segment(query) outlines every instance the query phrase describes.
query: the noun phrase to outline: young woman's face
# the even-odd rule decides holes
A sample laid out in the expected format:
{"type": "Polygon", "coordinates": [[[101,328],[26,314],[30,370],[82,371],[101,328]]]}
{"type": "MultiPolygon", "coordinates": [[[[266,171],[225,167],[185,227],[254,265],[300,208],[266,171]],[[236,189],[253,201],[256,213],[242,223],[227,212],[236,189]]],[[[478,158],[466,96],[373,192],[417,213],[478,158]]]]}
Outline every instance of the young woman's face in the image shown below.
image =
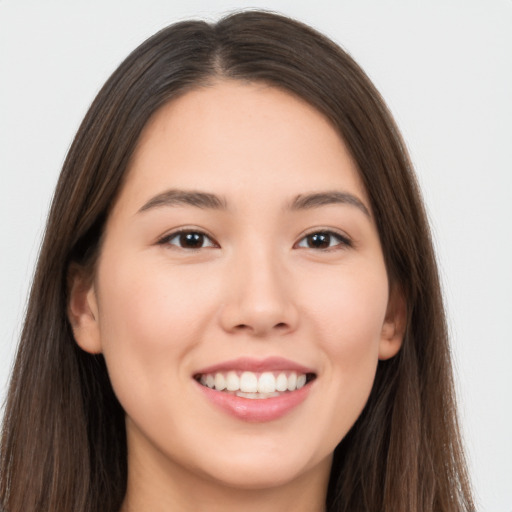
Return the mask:
{"type": "Polygon", "coordinates": [[[394,356],[401,344],[400,307],[389,302],[389,285],[379,239],[368,198],[346,146],[327,120],[311,106],[287,93],[265,85],[225,81],[190,92],[162,108],[143,131],[125,183],[109,218],[93,285],[83,290],[75,285],[70,308],[77,342],[88,352],[103,352],[114,389],[126,413],[130,470],[140,467],[155,474],[164,472],[176,478],[199,478],[238,488],[274,487],[313,478],[326,484],[334,448],[355,422],[370,394],[378,359],[394,356]]]}

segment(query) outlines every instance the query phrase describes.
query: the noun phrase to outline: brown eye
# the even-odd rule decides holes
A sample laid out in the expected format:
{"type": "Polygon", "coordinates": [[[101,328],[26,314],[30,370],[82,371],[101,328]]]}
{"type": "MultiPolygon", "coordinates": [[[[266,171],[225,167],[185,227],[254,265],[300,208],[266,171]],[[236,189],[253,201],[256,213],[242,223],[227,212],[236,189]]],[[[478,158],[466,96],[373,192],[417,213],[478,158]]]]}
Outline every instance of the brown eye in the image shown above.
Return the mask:
{"type": "Polygon", "coordinates": [[[164,238],[160,243],[179,247],[185,249],[199,249],[207,247],[214,247],[216,246],[206,234],[198,231],[182,231],[170,235],[164,238]]]}
{"type": "Polygon", "coordinates": [[[299,241],[297,245],[298,247],[305,248],[323,250],[339,247],[341,248],[346,247],[350,247],[351,243],[349,239],[339,234],[329,231],[320,231],[309,234],[299,241]]]}
{"type": "Polygon", "coordinates": [[[306,237],[308,247],[310,248],[323,249],[329,247],[331,243],[331,238],[330,234],[326,233],[316,233],[306,237]]]}
{"type": "Polygon", "coordinates": [[[204,240],[204,236],[200,233],[182,233],[179,237],[179,246],[187,248],[198,248],[203,246],[204,240]]]}

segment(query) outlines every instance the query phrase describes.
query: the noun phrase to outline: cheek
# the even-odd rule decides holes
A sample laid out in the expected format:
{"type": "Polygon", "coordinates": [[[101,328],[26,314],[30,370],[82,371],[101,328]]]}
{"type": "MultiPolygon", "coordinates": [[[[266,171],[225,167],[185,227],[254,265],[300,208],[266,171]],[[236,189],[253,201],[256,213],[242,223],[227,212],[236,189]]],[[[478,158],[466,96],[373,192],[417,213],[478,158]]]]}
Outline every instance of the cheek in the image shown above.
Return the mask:
{"type": "Polygon", "coordinates": [[[115,261],[105,258],[100,269],[99,279],[102,284],[99,294],[101,344],[113,386],[120,401],[129,413],[130,404],[143,403],[151,396],[157,401],[159,394],[166,393],[167,400],[173,393],[173,382],[181,378],[190,378],[185,373],[187,356],[200,341],[200,334],[214,304],[213,290],[201,286],[201,276],[187,275],[187,271],[173,272],[159,264],[141,265],[140,261],[119,260],[115,261]]]}
{"type": "Polygon", "coordinates": [[[355,273],[348,273],[338,279],[339,285],[333,286],[334,278],[322,283],[317,281],[315,301],[311,293],[311,306],[309,310],[315,330],[317,343],[323,354],[326,380],[332,387],[324,395],[330,402],[331,417],[329,423],[329,431],[338,441],[346,434],[361,412],[367,400],[373,385],[378,359],[382,328],[387,308],[388,292],[387,276],[384,268],[376,267],[377,271],[370,269],[355,273]]]}
{"type": "Polygon", "coordinates": [[[142,348],[146,351],[175,345],[180,348],[189,338],[193,338],[194,334],[207,312],[208,304],[213,302],[212,290],[205,287],[202,278],[189,270],[167,268],[165,264],[142,265],[138,262],[127,261],[121,265],[111,265],[107,259],[102,269],[104,275],[108,275],[108,279],[103,279],[100,294],[100,308],[102,312],[101,324],[105,344],[125,344],[129,342],[142,348]],[[197,313],[199,310],[203,313],[200,319],[197,313]]]}
{"type": "Polygon", "coordinates": [[[310,294],[310,305],[309,310],[312,316],[316,318],[316,324],[323,334],[321,338],[325,344],[326,352],[335,354],[342,352],[346,354],[353,352],[355,357],[359,352],[364,353],[374,346],[377,351],[386,312],[388,299],[388,283],[387,276],[384,266],[373,266],[357,271],[340,272],[336,275],[328,276],[323,280],[316,279],[308,289],[316,291],[310,294]]]}

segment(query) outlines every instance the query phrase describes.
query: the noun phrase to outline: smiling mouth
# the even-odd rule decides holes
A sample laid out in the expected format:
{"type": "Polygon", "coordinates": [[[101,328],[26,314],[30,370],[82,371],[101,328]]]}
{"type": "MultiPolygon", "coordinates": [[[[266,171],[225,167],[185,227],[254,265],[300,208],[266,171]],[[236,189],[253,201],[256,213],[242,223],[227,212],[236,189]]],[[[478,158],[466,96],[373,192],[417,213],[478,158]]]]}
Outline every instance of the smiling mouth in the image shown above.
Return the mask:
{"type": "Polygon", "coordinates": [[[195,375],[194,379],[202,385],[216,391],[244,398],[255,399],[266,399],[280,396],[301,389],[316,378],[315,373],[303,373],[292,371],[270,371],[262,372],[240,371],[232,370],[225,372],[219,372],[199,374],[195,375]]]}

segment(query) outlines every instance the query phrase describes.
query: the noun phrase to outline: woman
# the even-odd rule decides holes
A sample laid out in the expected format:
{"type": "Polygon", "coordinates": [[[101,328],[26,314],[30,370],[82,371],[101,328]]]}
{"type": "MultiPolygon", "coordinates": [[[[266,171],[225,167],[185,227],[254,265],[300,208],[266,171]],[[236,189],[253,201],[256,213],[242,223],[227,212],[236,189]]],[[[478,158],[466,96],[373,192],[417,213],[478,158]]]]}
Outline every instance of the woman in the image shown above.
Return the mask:
{"type": "Polygon", "coordinates": [[[456,511],[473,509],[457,424],[444,312],[428,226],[405,147],[380,96],[356,63],[332,42],[300,23],[267,12],[245,12],[226,17],[217,23],[183,22],[162,30],[135,50],[109,79],[87,113],[67,157],[54,198],[34,282],[7,403],[2,442],[2,505],[9,511],[114,511],[161,510],[456,511]]]}

